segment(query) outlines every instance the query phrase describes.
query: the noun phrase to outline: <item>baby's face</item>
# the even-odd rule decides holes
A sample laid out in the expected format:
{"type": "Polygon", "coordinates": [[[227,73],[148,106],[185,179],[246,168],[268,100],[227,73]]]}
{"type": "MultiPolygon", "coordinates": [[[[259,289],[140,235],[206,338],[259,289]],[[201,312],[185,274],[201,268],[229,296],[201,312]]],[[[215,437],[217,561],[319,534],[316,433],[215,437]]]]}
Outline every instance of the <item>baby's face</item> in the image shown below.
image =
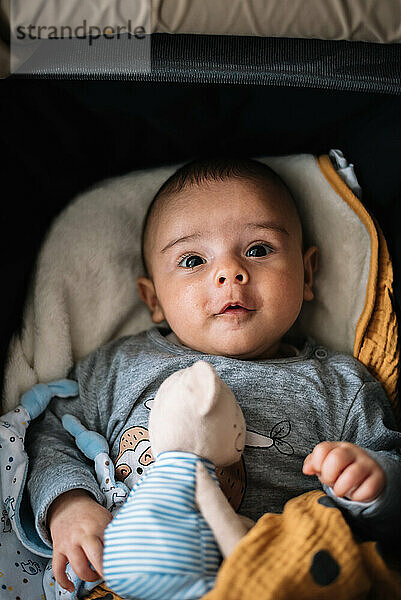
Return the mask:
{"type": "Polygon", "coordinates": [[[262,188],[248,181],[233,179],[221,182],[210,182],[201,186],[193,186],[181,192],[175,197],[167,200],[160,216],[153,225],[149,253],[152,279],[140,278],[138,282],[141,295],[150,308],[154,322],[158,323],[165,319],[180,341],[185,345],[208,354],[215,354],[243,359],[275,357],[281,339],[297,318],[304,300],[312,299],[312,274],[314,269],[315,249],[309,249],[303,256],[301,227],[294,208],[284,192],[272,186],[262,188]]]}

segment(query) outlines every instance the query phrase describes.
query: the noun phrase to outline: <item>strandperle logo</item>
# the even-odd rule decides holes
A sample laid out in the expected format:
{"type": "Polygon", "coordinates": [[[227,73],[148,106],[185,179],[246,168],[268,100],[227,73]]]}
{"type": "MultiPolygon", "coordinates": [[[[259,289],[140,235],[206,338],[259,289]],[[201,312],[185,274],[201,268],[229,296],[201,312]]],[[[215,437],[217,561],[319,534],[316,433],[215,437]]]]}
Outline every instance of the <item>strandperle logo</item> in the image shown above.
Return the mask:
{"type": "Polygon", "coordinates": [[[151,12],[152,4],[150,0],[10,0],[10,54],[11,72],[21,74],[45,75],[56,76],[71,71],[87,75],[113,72],[114,62],[119,66],[128,64],[130,73],[146,73],[151,71],[151,12]]]}
{"type": "Polygon", "coordinates": [[[129,18],[127,25],[119,25],[115,26],[105,25],[102,28],[96,25],[90,25],[85,18],[81,24],[74,27],[67,25],[41,25],[33,24],[16,26],[15,38],[18,40],[40,40],[81,39],[87,39],[90,46],[97,40],[101,38],[112,40],[113,39],[119,39],[123,35],[130,39],[140,40],[145,38],[146,34],[146,28],[142,25],[134,26],[129,18]]]}

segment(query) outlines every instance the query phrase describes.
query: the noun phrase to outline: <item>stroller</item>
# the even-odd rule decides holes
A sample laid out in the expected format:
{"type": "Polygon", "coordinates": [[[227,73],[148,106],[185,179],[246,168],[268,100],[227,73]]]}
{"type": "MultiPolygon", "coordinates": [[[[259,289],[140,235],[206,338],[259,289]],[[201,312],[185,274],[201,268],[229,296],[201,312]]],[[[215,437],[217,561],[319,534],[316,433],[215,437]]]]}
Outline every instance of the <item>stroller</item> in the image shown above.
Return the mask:
{"type": "MultiPolygon", "coordinates": [[[[139,304],[129,305],[129,285],[118,310],[107,310],[108,319],[94,334],[89,316],[66,291],[64,268],[81,262],[78,254],[65,255],[65,247],[74,248],[101,224],[110,206],[122,208],[132,189],[148,191],[139,201],[131,223],[138,228],[152,190],[180,163],[194,156],[225,153],[269,157],[272,165],[289,180],[304,185],[306,198],[315,180],[321,209],[341,203],[359,236],[362,271],[349,270],[347,306],[337,347],[357,356],[383,384],[401,426],[396,390],[399,365],[397,326],[400,302],[399,282],[400,248],[397,233],[401,188],[399,164],[401,118],[399,101],[401,52],[396,30],[398,2],[385,2],[388,22],[379,27],[376,14],[369,26],[363,2],[348,3],[350,13],[346,19],[338,2],[308,2],[308,19],[294,0],[292,19],[285,18],[290,3],[270,2],[268,11],[257,12],[257,3],[223,2],[183,3],[152,2],[151,69],[138,72],[127,50],[128,39],[119,39],[111,53],[104,38],[92,49],[78,40],[51,53],[40,46],[25,66],[3,82],[4,146],[8,148],[4,169],[15,190],[3,210],[3,269],[7,283],[2,317],[3,412],[14,410],[22,394],[35,384],[65,377],[72,363],[106,341],[148,326],[139,304]],[[362,204],[344,181],[349,166],[337,152],[330,160],[326,154],[332,147],[340,148],[354,167],[363,191],[362,204]],[[71,318],[66,331],[59,326],[67,313],[71,318]],[[393,259],[396,286],[394,295],[390,253],[393,259]],[[75,228],[83,214],[86,219],[82,230],[75,228]],[[61,212],[77,194],[81,194],[66,212],[61,212]],[[352,27],[358,17],[361,26],[352,27]]],[[[401,585],[395,571],[379,556],[373,542],[357,545],[338,514],[317,503],[319,492],[289,506],[282,515],[265,515],[223,567],[209,599],[246,598],[381,597],[396,598],[401,585]],[[306,553],[305,539],[284,538],[285,522],[314,522],[316,535],[328,545],[342,574],[323,586],[312,579],[309,564],[320,548],[306,553]],[[283,558],[295,545],[299,550],[283,569],[283,558]],[[342,541],[340,546],[329,540],[333,530],[342,541]]],[[[40,558],[26,557],[22,582],[5,573],[0,580],[1,599],[41,597],[33,579],[46,568],[45,550],[40,558]]],[[[29,508],[23,495],[18,516],[4,496],[3,537],[11,533],[16,522],[23,548],[32,550],[35,533],[28,528],[29,508]]],[[[108,290],[95,290],[87,280],[94,320],[103,311],[108,290]]],[[[305,321],[318,339],[325,326],[324,318],[305,314],[305,321]]],[[[120,279],[133,281],[137,272],[130,262],[120,279]]],[[[99,585],[89,597],[112,597],[112,593],[99,585]]],[[[331,217],[344,232],[335,211],[331,217]]]]}

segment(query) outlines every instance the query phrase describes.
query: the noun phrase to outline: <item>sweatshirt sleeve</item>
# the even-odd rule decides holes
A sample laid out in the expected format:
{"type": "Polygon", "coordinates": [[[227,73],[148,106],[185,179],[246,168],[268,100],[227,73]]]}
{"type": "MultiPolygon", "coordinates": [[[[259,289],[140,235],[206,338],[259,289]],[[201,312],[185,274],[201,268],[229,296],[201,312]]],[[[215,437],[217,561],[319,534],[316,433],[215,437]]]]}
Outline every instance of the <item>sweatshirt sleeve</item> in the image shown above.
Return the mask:
{"type": "Polygon", "coordinates": [[[112,377],[107,377],[109,357],[100,349],[79,362],[68,375],[78,382],[79,393],[75,398],[64,399],[57,397],[52,399],[47,410],[31,424],[27,431],[26,448],[29,458],[29,465],[27,487],[34,516],[36,529],[44,542],[51,547],[51,540],[46,523],[48,507],[61,494],[72,489],[80,488],[89,492],[102,505],[104,500],[95,476],[94,463],[83,455],[76,445],[74,439],[63,427],[61,420],[64,414],[71,414],[77,417],[86,428],[105,435],[105,423],[107,423],[107,415],[100,416],[97,404],[98,393],[104,394],[106,388],[110,389],[112,377]]]}
{"type": "Polygon", "coordinates": [[[373,501],[364,503],[336,497],[332,489],[324,486],[325,490],[336,502],[341,508],[345,508],[356,525],[360,533],[370,538],[385,541],[392,541],[401,540],[401,433],[397,431],[397,427],[393,412],[384,391],[379,383],[375,381],[363,383],[348,412],[343,428],[341,440],[353,443],[363,448],[384,470],[386,477],[386,485],[380,496],[373,501]]]}

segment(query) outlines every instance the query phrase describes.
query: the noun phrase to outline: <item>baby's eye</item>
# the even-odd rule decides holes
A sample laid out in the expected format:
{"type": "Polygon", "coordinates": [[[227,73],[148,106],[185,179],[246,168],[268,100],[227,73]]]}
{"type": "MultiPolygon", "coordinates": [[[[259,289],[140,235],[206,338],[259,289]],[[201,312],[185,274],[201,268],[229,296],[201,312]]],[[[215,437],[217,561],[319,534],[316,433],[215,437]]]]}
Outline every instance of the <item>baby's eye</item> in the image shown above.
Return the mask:
{"type": "Polygon", "coordinates": [[[190,256],[183,257],[179,263],[179,266],[186,268],[193,268],[200,265],[200,264],[204,264],[206,263],[205,259],[204,259],[197,255],[190,255],[190,256]]]}
{"type": "Polygon", "coordinates": [[[256,244],[247,250],[246,255],[246,256],[251,257],[260,257],[268,255],[273,250],[266,244],[256,244]]]}

